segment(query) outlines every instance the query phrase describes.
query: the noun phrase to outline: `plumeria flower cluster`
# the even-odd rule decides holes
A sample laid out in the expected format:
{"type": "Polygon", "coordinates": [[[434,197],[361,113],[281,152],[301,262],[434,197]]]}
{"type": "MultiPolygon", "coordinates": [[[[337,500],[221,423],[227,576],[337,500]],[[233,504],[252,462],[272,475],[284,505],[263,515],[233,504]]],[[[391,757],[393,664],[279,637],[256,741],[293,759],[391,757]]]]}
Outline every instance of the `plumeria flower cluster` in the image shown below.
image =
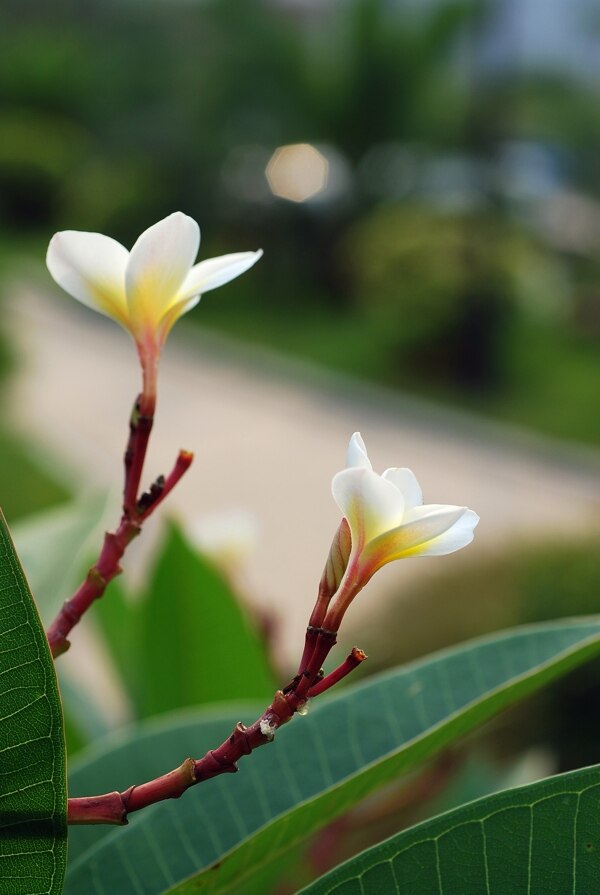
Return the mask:
{"type": "Polygon", "coordinates": [[[89,307],[116,320],[131,334],[136,344],[144,373],[145,392],[150,400],[156,389],[156,365],[162,348],[173,323],[198,303],[202,294],[225,284],[249,269],[262,256],[262,251],[232,253],[195,263],[200,243],[200,228],[192,218],[180,212],[175,212],[143,232],[130,251],[114,239],[98,233],[67,231],[56,233],[50,243],[47,254],[47,266],[55,281],[68,293],[89,307]]]}
{"type": "MultiPolygon", "coordinates": [[[[296,714],[305,714],[309,700],[331,688],[365,660],[366,654],[356,646],[339,666],[325,676],[322,667],[336,641],[337,632],[349,604],[377,570],[390,561],[404,557],[441,555],[460,549],[471,541],[479,517],[466,507],[425,504],[414,474],[407,468],[389,468],[381,476],[374,472],[359,432],[350,439],[346,468],[333,477],[332,491],[343,517],[332,545],[306,634],[303,652],[296,676],[273,696],[273,701],[250,727],[239,722],[222,744],[197,760],[189,758],[173,771],[120,793],[68,799],[69,823],[126,823],[128,814],[167,798],[179,798],[188,787],[236,769],[238,760],[272,739],[278,729],[296,714]]],[[[125,468],[122,515],[116,531],[106,533],[97,562],[48,628],[47,638],[55,658],[68,649],[70,632],[94,601],[103,595],[108,583],[121,571],[120,561],[132,539],[140,533],[143,523],[175,486],[192,463],[193,454],[182,450],[168,476],[159,476],[146,492],[140,487],[155,406],[158,359],[168,334],[177,319],[197,304],[202,293],[224,284],[250,268],[261,256],[261,251],[230,254],[194,264],[201,239],[197,223],[178,211],[144,231],[130,252],[109,236],[68,230],[54,235],[47,252],[47,266],[56,282],[79,301],[116,320],[133,336],[143,369],[143,391],[133,406],[124,461],[125,468]]]]}
{"type": "Polygon", "coordinates": [[[335,597],[323,623],[325,627],[336,630],[350,602],[379,568],[393,560],[410,557],[443,555],[456,551],[472,542],[479,515],[466,507],[423,503],[422,491],[413,472],[407,468],[389,468],[381,475],[374,472],[362,436],[357,432],[351,437],[347,453],[347,468],[337,473],[332,480],[332,494],[344,517],[333,543],[321,586],[322,598],[328,602],[335,597]]]}

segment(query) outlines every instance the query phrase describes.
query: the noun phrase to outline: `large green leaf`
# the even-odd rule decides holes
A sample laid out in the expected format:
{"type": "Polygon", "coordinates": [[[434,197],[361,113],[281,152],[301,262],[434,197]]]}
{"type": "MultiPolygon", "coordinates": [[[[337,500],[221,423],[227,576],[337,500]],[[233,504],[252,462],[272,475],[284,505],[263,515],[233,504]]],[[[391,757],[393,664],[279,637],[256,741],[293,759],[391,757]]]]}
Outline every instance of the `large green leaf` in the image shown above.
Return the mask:
{"type": "Polygon", "coordinates": [[[561,775],[483,798],[407,830],[357,856],[302,890],[303,895],[379,895],[384,892],[402,895],[438,895],[442,893],[465,895],[595,895],[600,889],[600,766],[561,775]]]}
{"type": "Polygon", "coordinates": [[[66,769],[61,707],[53,663],[37,611],[11,540],[4,518],[0,512],[0,752],[2,756],[0,779],[0,878],[3,882],[2,891],[15,895],[38,895],[61,892],[66,860],[66,769]]]}
{"type": "MultiPolygon", "coordinates": [[[[278,733],[275,742],[242,761],[239,775],[224,775],[188,793],[180,802],[157,805],[135,818],[127,829],[96,831],[99,841],[95,847],[74,848],[66,893],[93,891],[99,895],[137,891],[153,895],[176,885],[176,892],[260,892],[260,868],[358,802],[363,797],[414,766],[518,698],[600,652],[600,621],[592,619],[532,626],[475,641],[373,679],[316,704],[307,717],[295,719],[278,733]],[[175,885],[218,859],[219,863],[190,881],[175,885]]],[[[193,722],[172,730],[148,731],[103,758],[102,790],[125,786],[167,770],[188,755],[200,755],[193,722]],[[122,768],[135,769],[134,777],[122,773],[122,768]]],[[[78,791],[98,791],[97,761],[81,765],[72,780],[78,791]]]]}
{"type": "Polygon", "coordinates": [[[149,585],[138,604],[138,647],[137,656],[140,679],[137,703],[141,718],[174,709],[211,702],[216,703],[231,699],[268,699],[276,686],[260,638],[223,575],[204,557],[187,543],[178,529],[173,526],[169,531],[149,585]]]}
{"type": "Polygon", "coordinates": [[[68,758],[90,744],[108,735],[112,729],[105,716],[90,696],[67,675],[64,674],[58,678],[63,709],[63,717],[68,758]]]}

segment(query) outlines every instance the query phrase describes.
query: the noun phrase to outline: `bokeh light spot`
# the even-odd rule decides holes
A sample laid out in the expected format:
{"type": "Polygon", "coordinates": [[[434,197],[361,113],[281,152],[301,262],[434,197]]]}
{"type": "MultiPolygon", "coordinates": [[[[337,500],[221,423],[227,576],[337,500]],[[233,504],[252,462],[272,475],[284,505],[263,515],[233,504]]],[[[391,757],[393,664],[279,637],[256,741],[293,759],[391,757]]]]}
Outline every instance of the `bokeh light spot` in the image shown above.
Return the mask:
{"type": "Polygon", "coordinates": [[[277,148],[271,157],[265,169],[265,174],[271,190],[274,195],[295,202],[303,202],[315,196],[323,191],[328,184],[329,162],[322,153],[311,144],[301,143],[282,146],[277,148]]]}

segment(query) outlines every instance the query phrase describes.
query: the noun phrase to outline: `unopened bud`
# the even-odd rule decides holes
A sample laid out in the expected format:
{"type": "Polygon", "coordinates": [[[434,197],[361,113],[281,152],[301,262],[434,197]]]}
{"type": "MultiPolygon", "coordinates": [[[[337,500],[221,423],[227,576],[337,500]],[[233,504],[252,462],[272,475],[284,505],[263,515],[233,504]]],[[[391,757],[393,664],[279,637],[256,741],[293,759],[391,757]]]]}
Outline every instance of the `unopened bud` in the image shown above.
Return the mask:
{"type": "Polygon", "coordinates": [[[351,549],[351,535],[349,525],[344,517],[337,530],[332,542],[329,554],[321,580],[319,592],[321,596],[331,599],[337,591],[346,569],[351,549]]]}

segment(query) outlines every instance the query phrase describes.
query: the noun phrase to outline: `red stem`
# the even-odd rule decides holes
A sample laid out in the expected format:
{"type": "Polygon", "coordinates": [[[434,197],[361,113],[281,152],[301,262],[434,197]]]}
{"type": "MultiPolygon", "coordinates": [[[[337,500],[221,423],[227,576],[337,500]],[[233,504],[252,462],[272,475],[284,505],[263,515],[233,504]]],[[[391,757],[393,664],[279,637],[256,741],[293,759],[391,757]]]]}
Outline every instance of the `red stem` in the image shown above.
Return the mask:
{"type": "Polygon", "coordinates": [[[124,516],[116,532],[105,534],[104,542],[98,561],[89,571],[86,577],[73,596],[67,600],[48,629],[47,636],[52,655],[56,658],[69,648],[68,635],[94,600],[102,596],[110,580],[121,572],[119,562],[131,540],[141,531],[140,526],[124,516]]]}
{"type": "Polygon", "coordinates": [[[124,457],[125,471],[124,497],[123,508],[124,514],[131,516],[135,515],[138,494],[149,440],[153,424],[154,412],[154,403],[142,400],[144,396],[140,395],[136,401],[130,419],[130,432],[127,446],[124,457]]]}
{"type": "Polygon", "coordinates": [[[344,678],[367,659],[367,655],[360,648],[354,647],[343,663],[326,676],[319,680],[307,692],[308,699],[321,694],[335,685],[344,678]]]}
{"type": "Polygon", "coordinates": [[[121,793],[115,792],[97,796],[68,799],[68,823],[73,824],[83,824],[98,823],[123,825],[127,823],[128,814],[162,800],[180,797],[189,787],[224,773],[235,773],[238,769],[236,762],[242,757],[249,754],[256,748],[272,741],[276,730],[290,719],[305,700],[299,698],[293,693],[284,695],[282,691],[276,691],[273,701],[261,716],[248,728],[239,721],[229,736],[217,749],[208,752],[199,760],[188,758],[176,769],[141,785],[133,786],[121,793]]]}
{"type": "Polygon", "coordinates": [[[304,699],[308,698],[308,692],[320,679],[320,674],[322,666],[329,653],[335,644],[337,639],[337,633],[323,628],[314,629],[310,632],[310,627],[307,636],[309,632],[314,640],[314,647],[305,668],[299,676],[298,682],[294,687],[293,691],[298,698],[304,699]]]}
{"type": "MultiPolygon", "coordinates": [[[[176,769],[145,783],[133,786],[121,793],[115,792],[97,796],[68,799],[68,823],[73,824],[126,824],[129,813],[139,810],[162,800],[179,798],[188,788],[224,773],[233,773],[238,771],[237,763],[244,755],[248,755],[255,749],[272,741],[277,730],[291,719],[295,713],[305,705],[307,697],[301,693],[300,686],[295,690],[277,691],[272,702],[257,720],[248,727],[238,722],[231,733],[218,748],[208,751],[200,760],[188,758],[176,769]]],[[[313,686],[308,688],[308,696],[315,695],[332,686],[366,658],[363,650],[355,649],[341,666],[317,684],[318,673],[310,679],[313,686]]],[[[333,644],[327,632],[321,632],[326,635],[323,640],[328,652],[333,644]]],[[[307,679],[303,675],[300,684],[307,679]]]]}
{"type": "Polygon", "coordinates": [[[159,478],[150,489],[150,491],[141,496],[137,503],[137,517],[140,523],[144,521],[168,495],[179,481],[192,464],[194,458],[194,454],[188,451],[181,450],[179,453],[173,468],[166,479],[159,478]]]}
{"type": "Polygon", "coordinates": [[[121,572],[120,561],[129,543],[140,533],[142,524],[171,491],[192,463],[193,454],[185,451],[180,452],[172,470],[166,479],[158,478],[148,492],[137,498],[149,439],[152,428],[155,399],[151,393],[142,393],[135,402],[130,421],[130,433],[124,460],[125,466],[124,500],[123,513],[117,530],[113,533],[107,531],[97,563],[90,569],[85,579],[71,598],[67,600],[48,629],[47,636],[52,655],[56,658],[69,649],[68,635],[94,601],[103,595],[109,582],[121,572]]]}

